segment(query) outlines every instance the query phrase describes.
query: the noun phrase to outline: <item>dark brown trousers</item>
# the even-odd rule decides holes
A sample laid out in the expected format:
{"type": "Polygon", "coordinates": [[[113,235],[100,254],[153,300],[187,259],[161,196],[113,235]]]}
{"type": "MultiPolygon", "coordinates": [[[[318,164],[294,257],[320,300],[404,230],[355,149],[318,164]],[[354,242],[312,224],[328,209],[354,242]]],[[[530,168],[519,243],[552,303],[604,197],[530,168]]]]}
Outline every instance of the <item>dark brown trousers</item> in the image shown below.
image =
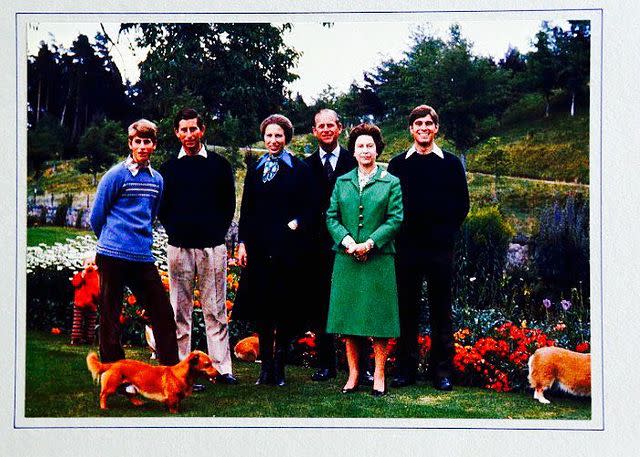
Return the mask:
{"type": "Polygon", "coordinates": [[[173,311],[156,267],[153,263],[135,262],[97,254],[96,261],[100,275],[99,343],[101,362],[113,362],[125,358],[125,354],[121,344],[121,331],[120,316],[123,302],[124,288],[128,286],[136,298],[143,306],[150,319],[156,344],[157,353],[160,364],[165,365],[174,365],[179,362],[176,335],[176,326],[173,311]]]}

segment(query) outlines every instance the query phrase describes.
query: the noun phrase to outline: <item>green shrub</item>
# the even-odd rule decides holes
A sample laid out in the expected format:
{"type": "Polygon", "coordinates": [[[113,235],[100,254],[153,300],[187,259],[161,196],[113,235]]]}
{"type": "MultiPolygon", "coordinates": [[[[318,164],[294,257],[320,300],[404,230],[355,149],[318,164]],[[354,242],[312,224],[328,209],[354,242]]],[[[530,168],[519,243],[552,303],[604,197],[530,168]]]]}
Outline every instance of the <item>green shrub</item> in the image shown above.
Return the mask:
{"type": "Polygon", "coordinates": [[[66,194],[58,206],[56,207],[53,225],[63,227],[67,225],[66,223],[67,213],[72,205],[73,199],[73,195],[69,194],[66,194]]]}
{"type": "Polygon", "coordinates": [[[534,93],[524,94],[522,98],[505,110],[504,114],[502,116],[502,124],[506,126],[528,121],[543,117],[545,110],[545,102],[544,97],[540,94],[534,93]]]}
{"type": "Polygon", "coordinates": [[[469,214],[458,238],[456,253],[456,274],[454,280],[454,297],[465,302],[464,305],[482,309],[494,307],[501,293],[501,285],[509,242],[515,234],[515,230],[508,221],[494,205],[477,208],[473,208],[469,214]]]}
{"type": "Polygon", "coordinates": [[[73,289],[69,280],[70,272],[66,269],[59,270],[55,267],[49,267],[36,269],[27,275],[27,316],[26,323],[28,329],[49,331],[54,327],[60,328],[65,333],[70,333],[71,329],[73,302],[73,289]]]}

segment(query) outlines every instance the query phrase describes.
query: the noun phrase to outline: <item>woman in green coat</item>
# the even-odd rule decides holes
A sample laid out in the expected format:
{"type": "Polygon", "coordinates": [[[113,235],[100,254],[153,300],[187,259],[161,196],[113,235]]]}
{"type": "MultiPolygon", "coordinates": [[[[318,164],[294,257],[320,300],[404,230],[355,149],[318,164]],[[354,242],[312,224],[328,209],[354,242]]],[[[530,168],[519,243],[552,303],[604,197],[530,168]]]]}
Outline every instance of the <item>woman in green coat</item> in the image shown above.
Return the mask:
{"type": "Polygon", "coordinates": [[[375,365],[373,395],[382,397],[386,392],[384,370],[387,354],[387,339],[399,336],[399,324],[397,294],[394,259],[395,249],[393,240],[400,227],[403,215],[401,190],[399,179],[377,166],[375,161],[378,154],[382,152],[384,145],[379,128],[372,124],[360,124],[352,129],[349,136],[349,148],[358,162],[358,168],[338,178],[333,191],[327,215],[328,230],[335,242],[334,248],[337,252],[333,271],[327,332],[345,335],[349,377],[341,392],[352,393],[359,387],[359,348],[363,338],[373,337],[375,365]]]}

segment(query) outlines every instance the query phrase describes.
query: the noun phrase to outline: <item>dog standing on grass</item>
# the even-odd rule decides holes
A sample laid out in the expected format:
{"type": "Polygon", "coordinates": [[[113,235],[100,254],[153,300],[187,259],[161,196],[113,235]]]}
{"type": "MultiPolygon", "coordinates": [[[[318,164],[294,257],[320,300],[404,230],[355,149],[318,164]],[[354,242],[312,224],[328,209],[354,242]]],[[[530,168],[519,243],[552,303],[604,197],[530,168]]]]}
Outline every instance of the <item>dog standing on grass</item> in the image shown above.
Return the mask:
{"type": "Polygon", "coordinates": [[[544,396],[544,391],[552,386],[555,381],[561,389],[574,395],[585,396],[591,396],[591,359],[590,354],[584,354],[557,347],[538,348],[528,361],[529,371],[528,379],[534,391],[533,398],[544,404],[551,403],[544,396]]]}
{"type": "MultiPolygon", "coordinates": [[[[101,363],[95,352],[90,352],[86,359],[88,368],[95,382],[101,384],[100,399],[100,409],[107,409],[107,398],[114,394],[121,385],[129,384],[134,386],[136,391],[146,398],[164,403],[171,413],[176,413],[179,402],[191,394],[194,381],[198,374],[203,374],[213,379],[219,374],[213,365],[211,358],[202,351],[193,351],[185,359],[173,366],[153,366],[143,362],[125,359],[111,363],[101,363]]],[[[127,396],[132,404],[139,406],[145,403],[134,393],[127,391],[127,396]]]]}

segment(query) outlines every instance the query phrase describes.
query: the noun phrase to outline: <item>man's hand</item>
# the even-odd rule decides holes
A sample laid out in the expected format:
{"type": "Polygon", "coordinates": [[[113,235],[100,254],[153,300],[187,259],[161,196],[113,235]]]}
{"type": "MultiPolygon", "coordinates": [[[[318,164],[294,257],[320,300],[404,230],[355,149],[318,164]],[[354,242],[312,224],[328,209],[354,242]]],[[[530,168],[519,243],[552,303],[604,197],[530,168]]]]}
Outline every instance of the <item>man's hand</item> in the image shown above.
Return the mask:
{"type": "Polygon", "coordinates": [[[247,252],[244,243],[240,243],[238,247],[238,265],[243,268],[246,267],[247,263],[247,252]]]}

